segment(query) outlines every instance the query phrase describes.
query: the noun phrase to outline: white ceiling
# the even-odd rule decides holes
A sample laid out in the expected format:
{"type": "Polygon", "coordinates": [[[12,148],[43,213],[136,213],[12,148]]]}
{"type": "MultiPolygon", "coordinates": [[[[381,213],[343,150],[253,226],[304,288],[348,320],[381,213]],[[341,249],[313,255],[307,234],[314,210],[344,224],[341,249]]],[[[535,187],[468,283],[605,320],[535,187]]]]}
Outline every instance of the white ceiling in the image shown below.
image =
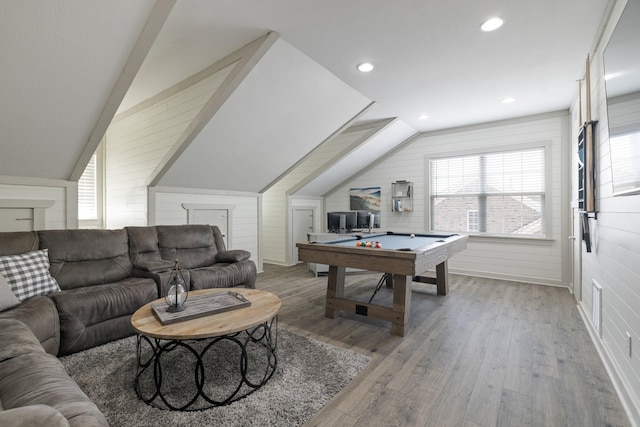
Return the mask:
{"type": "Polygon", "coordinates": [[[568,108],[576,91],[575,81],[583,76],[585,59],[591,47],[608,0],[539,0],[535,1],[469,0],[348,0],[299,1],[285,0],[178,0],[126,98],[124,108],[131,106],[193,74],[269,31],[276,31],[288,42],[376,104],[362,119],[368,120],[397,117],[419,132],[564,109],[568,108]],[[482,33],[479,28],[484,19],[498,15],[506,21],[502,28],[492,33],[482,33]],[[356,64],[368,60],[377,67],[367,75],[357,72],[356,64]],[[516,102],[506,105],[501,102],[507,95],[515,98],[516,102]],[[417,118],[423,112],[430,117],[423,122],[417,118]]]}
{"type": "Polygon", "coordinates": [[[152,0],[131,1],[127,0],[58,2],[32,0],[4,1],[0,4],[0,142],[2,149],[0,160],[0,175],[40,177],[63,179],[68,178],[89,139],[119,80],[154,5],[152,0]]]}
{"type": "MultiPolygon", "coordinates": [[[[273,30],[281,35],[281,40],[353,91],[354,97],[375,101],[358,120],[365,121],[396,118],[393,127],[371,142],[373,149],[358,148],[370,154],[381,148],[392,149],[415,132],[436,130],[569,108],[576,91],[576,81],[584,75],[584,64],[610,0],[542,0],[523,2],[496,0],[348,0],[177,0],[157,36],[145,26],[154,7],[171,5],[173,0],[55,0],[25,0],[0,2],[0,54],[2,58],[0,85],[0,175],[27,176],[67,179],[73,177],[105,120],[111,120],[110,103],[125,97],[118,111],[123,111],[189,77],[273,30]],[[504,18],[504,27],[492,33],[481,33],[479,25],[492,15],[504,18]],[[356,71],[357,63],[370,60],[376,68],[366,75],[356,71]],[[155,38],[146,49],[138,37],[145,32],[155,38]],[[127,71],[134,79],[127,93],[122,89],[127,71]],[[142,65],[132,63],[131,56],[135,49],[142,65]],[[517,99],[509,105],[501,102],[506,95],[517,99]],[[426,113],[430,118],[422,122],[416,117],[426,113]]],[[[272,164],[273,170],[255,170],[260,185],[227,176],[228,181],[238,183],[236,190],[267,187],[271,178],[284,173],[314,146],[323,142],[318,132],[318,140],[307,141],[298,148],[294,139],[277,141],[278,150],[291,154],[285,161],[272,164]]],[[[364,165],[350,162],[358,157],[352,153],[305,187],[320,195],[344,179],[344,171],[359,171],[364,165]]],[[[186,159],[199,157],[187,148],[177,170],[168,169],[160,181],[179,182],[181,171],[196,170],[186,159]]],[[[287,130],[325,119],[321,116],[302,116],[304,105],[300,105],[296,117],[303,118],[298,125],[285,118],[271,125],[287,130]]],[[[265,119],[258,108],[248,117],[238,105],[235,120],[247,127],[261,126],[265,119]]],[[[194,148],[207,146],[197,138],[210,138],[216,117],[192,143],[194,148]]],[[[282,76],[300,71],[284,61],[280,64],[282,76]]],[[[306,80],[310,88],[318,83],[308,76],[295,76],[296,81],[306,80]]],[[[265,146],[275,142],[281,132],[275,128],[265,146]]],[[[290,106],[273,104],[285,115],[290,106]]],[[[247,99],[240,90],[236,99],[247,99]]],[[[255,164],[264,158],[254,157],[255,164]]]]}
{"type": "Polygon", "coordinates": [[[273,44],[220,109],[209,121],[163,176],[156,181],[162,186],[255,192],[260,192],[332,134],[369,105],[371,101],[347,85],[282,39],[278,37],[273,44]]]}

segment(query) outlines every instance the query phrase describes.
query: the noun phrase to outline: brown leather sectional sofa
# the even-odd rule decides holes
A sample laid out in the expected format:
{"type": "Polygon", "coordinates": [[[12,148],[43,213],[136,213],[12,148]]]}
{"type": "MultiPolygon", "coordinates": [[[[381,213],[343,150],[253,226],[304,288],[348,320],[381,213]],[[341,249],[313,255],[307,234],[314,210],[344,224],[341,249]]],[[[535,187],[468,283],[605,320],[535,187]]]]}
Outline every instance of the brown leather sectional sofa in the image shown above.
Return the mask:
{"type": "Polygon", "coordinates": [[[243,250],[226,250],[221,232],[217,226],[199,225],[129,227],[117,230],[45,230],[33,232],[0,233],[0,256],[19,254],[42,249],[48,250],[51,273],[62,290],[45,296],[34,296],[0,313],[0,425],[10,425],[15,419],[24,420],[24,414],[41,414],[45,420],[58,420],[61,424],[47,421],[47,425],[101,426],[108,424],[100,412],[68,376],[55,356],[66,355],[135,334],[130,322],[131,316],[139,307],[166,294],[175,259],[179,259],[182,274],[190,289],[243,286],[255,288],[256,267],[248,252],[243,250]],[[30,406],[31,412],[20,409],[30,406]]]}

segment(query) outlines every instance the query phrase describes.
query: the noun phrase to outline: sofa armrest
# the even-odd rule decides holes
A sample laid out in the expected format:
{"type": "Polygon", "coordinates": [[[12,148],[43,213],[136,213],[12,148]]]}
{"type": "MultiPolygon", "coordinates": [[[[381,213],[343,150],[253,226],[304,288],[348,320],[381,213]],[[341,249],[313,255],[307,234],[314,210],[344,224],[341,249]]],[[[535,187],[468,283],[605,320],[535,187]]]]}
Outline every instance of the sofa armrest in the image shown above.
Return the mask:
{"type": "Polygon", "coordinates": [[[221,251],[216,254],[215,261],[221,263],[231,263],[243,261],[251,257],[251,253],[245,250],[237,249],[235,250],[227,250],[221,251]]]}
{"type": "Polygon", "coordinates": [[[147,272],[161,272],[173,269],[175,265],[175,263],[171,261],[150,261],[143,263],[137,263],[133,264],[134,269],[147,272]]]}
{"type": "MultiPolygon", "coordinates": [[[[170,261],[171,269],[164,269],[160,271],[154,271],[144,270],[134,267],[132,271],[132,276],[136,277],[151,278],[156,282],[159,298],[165,297],[170,287],[170,281],[174,273],[174,263],[170,261]]],[[[185,269],[180,269],[180,273],[188,289],[186,290],[190,290],[190,271],[185,269]]]]}
{"type": "Polygon", "coordinates": [[[7,427],[49,426],[52,427],[67,427],[70,425],[67,419],[58,411],[52,407],[41,404],[35,404],[33,405],[0,411],[0,425],[7,427]]]}

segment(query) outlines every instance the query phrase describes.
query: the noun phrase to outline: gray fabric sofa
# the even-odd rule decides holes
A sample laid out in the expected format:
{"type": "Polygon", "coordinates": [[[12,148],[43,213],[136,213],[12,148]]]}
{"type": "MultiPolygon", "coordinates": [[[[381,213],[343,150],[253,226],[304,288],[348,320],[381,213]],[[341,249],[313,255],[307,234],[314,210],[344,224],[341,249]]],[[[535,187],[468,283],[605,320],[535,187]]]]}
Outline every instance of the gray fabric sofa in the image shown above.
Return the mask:
{"type": "Polygon", "coordinates": [[[94,403],[90,400],[67,374],[59,360],[53,355],[46,353],[38,340],[24,323],[14,319],[0,319],[0,400],[3,408],[0,412],[0,423],[3,427],[24,426],[68,426],[97,427],[108,426],[107,421],[94,403]]]}
{"type": "Polygon", "coordinates": [[[201,225],[180,225],[176,226],[126,227],[129,235],[130,256],[133,263],[133,275],[153,278],[158,285],[159,293],[165,296],[168,290],[171,271],[175,260],[178,260],[185,281],[191,290],[221,287],[229,287],[242,286],[254,289],[257,273],[255,263],[249,259],[251,254],[244,250],[226,250],[222,234],[217,226],[201,225]]]}
{"type": "Polygon", "coordinates": [[[9,420],[21,419],[26,413],[19,408],[35,406],[28,412],[32,418],[37,412],[56,425],[60,413],[69,425],[88,426],[107,424],[102,415],[64,371],[56,357],[73,353],[135,334],[130,322],[132,314],[141,306],[166,294],[175,259],[179,259],[183,276],[190,289],[239,286],[254,287],[257,273],[249,252],[241,250],[226,250],[220,231],[215,225],[129,227],[117,230],[46,230],[34,232],[0,233],[0,256],[22,254],[44,249],[48,251],[49,271],[60,287],[60,291],[31,297],[0,313],[0,425],[29,425],[25,424],[11,424],[9,420]]]}

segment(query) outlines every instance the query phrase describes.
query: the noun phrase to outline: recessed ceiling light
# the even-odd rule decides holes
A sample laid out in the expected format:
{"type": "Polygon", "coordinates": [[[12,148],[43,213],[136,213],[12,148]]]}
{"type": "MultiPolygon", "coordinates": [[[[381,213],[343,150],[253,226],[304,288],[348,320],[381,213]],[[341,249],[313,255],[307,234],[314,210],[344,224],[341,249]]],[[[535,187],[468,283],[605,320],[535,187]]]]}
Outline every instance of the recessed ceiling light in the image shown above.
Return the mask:
{"type": "Polygon", "coordinates": [[[357,69],[362,72],[368,72],[372,71],[374,67],[371,63],[365,62],[366,63],[362,63],[357,66],[357,69]]]}
{"type": "Polygon", "coordinates": [[[502,101],[502,103],[507,104],[515,102],[515,99],[512,97],[505,97],[502,101]]]}
{"type": "Polygon", "coordinates": [[[481,26],[482,31],[489,32],[489,31],[493,31],[499,28],[503,25],[504,21],[500,18],[496,17],[492,18],[491,18],[484,22],[481,26]]]}
{"type": "Polygon", "coordinates": [[[429,118],[429,116],[425,114],[422,114],[418,116],[418,119],[421,120],[425,120],[429,118]]]}

